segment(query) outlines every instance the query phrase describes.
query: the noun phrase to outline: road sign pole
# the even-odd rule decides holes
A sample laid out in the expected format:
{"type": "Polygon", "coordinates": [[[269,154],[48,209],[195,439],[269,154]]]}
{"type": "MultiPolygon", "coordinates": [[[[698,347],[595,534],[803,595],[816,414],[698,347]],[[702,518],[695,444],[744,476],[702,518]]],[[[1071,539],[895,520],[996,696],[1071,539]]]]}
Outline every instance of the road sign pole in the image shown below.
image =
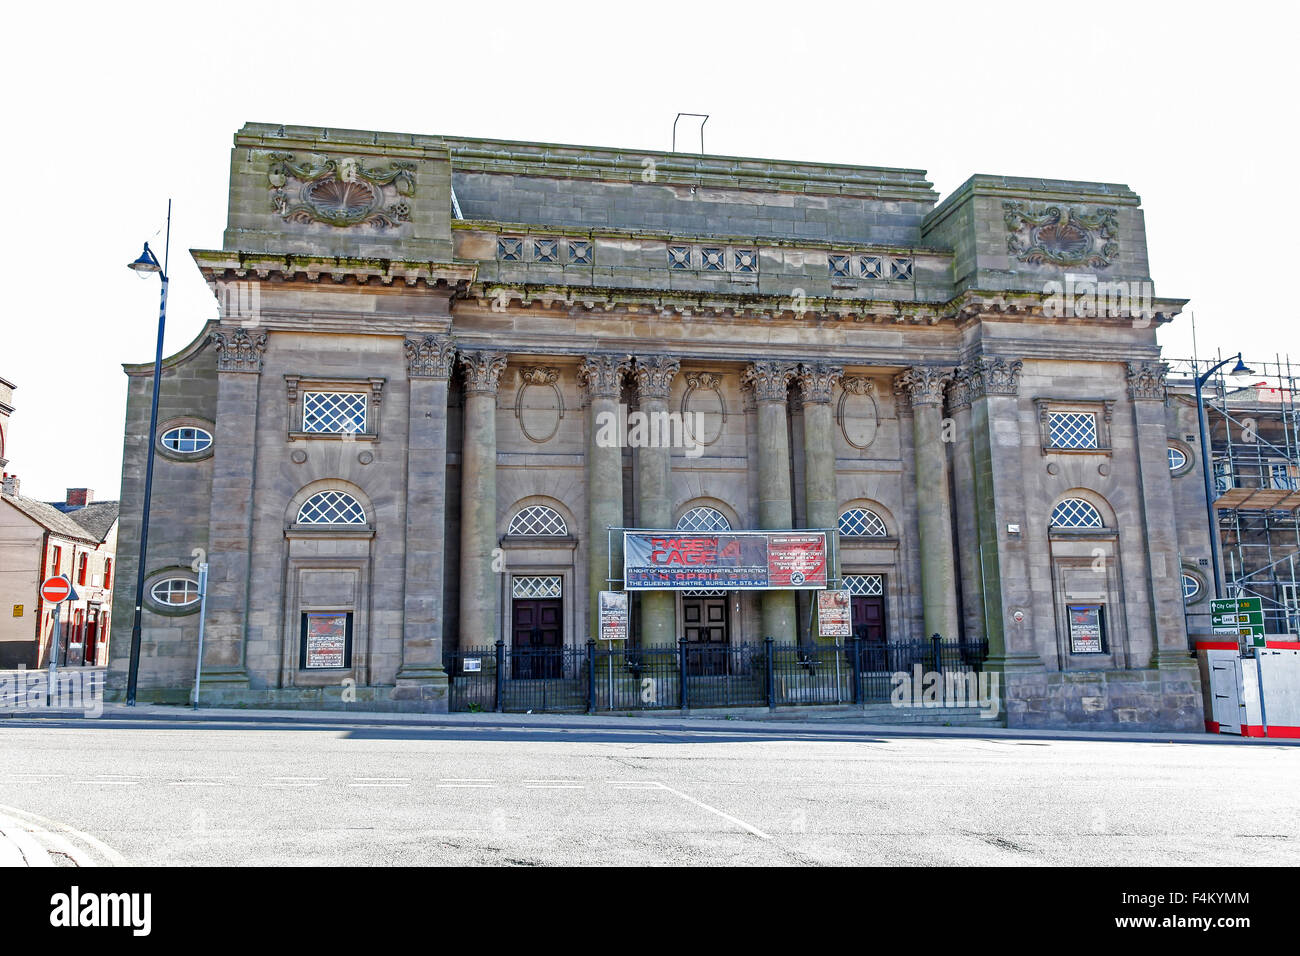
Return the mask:
{"type": "Polygon", "coordinates": [[[1264,648],[1256,647],[1254,650],[1257,667],[1257,687],[1260,709],[1261,725],[1263,729],[1264,736],[1268,737],[1268,726],[1266,714],[1265,699],[1263,686],[1261,653],[1264,648]]]}
{"type": "Polygon", "coordinates": [[[204,643],[204,629],[206,606],[206,590],[208,570],[208,565],[205,561],[198,566],[198,584],[200,596],[200,604],[198,626],[198,641],[195,679],[193,697],[193,709],[197,709],[199,700],[204,643]]]}
{"type": "Polygon", "coordinates": [[[53,622],[52,628],[48,667],[47,706],[52,707],[54,702],[54,694],[57,678],[57,665],[60,637],[60,613],[62,602],[55,604],[52,618],[53,622]]]}

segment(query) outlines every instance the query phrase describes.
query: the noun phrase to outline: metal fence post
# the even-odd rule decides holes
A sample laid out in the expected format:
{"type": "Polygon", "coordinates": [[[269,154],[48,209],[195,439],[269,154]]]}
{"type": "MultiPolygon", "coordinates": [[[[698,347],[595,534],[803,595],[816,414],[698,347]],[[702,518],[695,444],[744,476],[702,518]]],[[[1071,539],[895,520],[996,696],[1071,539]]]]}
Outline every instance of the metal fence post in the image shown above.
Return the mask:
{"type": "Polygon", "coordinates": [[[765,639],[766,688],[767,704],[770,710],[775,708],[775,686],[773,669],[774,655],[774,639],[768,635],[765,639]]]}
{"type": "Polygon", "coordinates": [[[680,707],[683,712],[689,710],[687,672],[687,650],[685,638],[680,638],[678,644],[679,691],[680,707]]]}
{"type": "Polygon", "coordinates": [[[851,700],[854,705],[860,703],[860,645],[859,638],[851,636],[849,640],[849,647],[851,656],[850,665],[852,684],[852,691],[851,700]]]}
{"type": "Polygon", "coordinates": [[[495,701],[494,711],[502,713],[503,701],[504,672],[505,664],[504,643],[503,639],[498,639],[496,643],[495,701]]]}
{"type": "Polygon", "coordinates": [[[937,673],[942,674],[941,645],[941,635],[935,632],[931,637],[933,662],[933,670],[937,673]]]}
{"type": "MultiPolygon", "coordinates": [[[[595,712],[596,708],[595,674],[595,652],[596,644],[595,640],[589,638],[587,645],[587,712],[590,714],[595,712]]],[[[611,698],[610,704],[611,708],[613,703],[611,698]]]]}

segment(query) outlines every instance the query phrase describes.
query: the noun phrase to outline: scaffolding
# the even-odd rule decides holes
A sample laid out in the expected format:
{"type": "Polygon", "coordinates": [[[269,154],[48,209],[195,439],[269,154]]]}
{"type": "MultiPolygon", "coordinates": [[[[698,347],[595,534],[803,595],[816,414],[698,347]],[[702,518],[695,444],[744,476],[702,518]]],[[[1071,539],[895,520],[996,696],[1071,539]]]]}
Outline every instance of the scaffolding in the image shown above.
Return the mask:
{"type": "MultiPolygon", "coordinates": [[[[1213,477],[1215,520],[1222,558],[1222,572],[1226,598],[1260,597],[1266,630],[1270,634],[1300,634],[1300,416],[1296,388],[1300,367],[1293,368],[1288,355],[1277,354],[1272,361],[1245,361],[1252,372],[1248,382],[1229,382],[1222,367],[1206,383],[1203,391],[1213,477]]],[[[1192,382],[1223,358],[1170,360],[1171,377],[1189,376],[1192,382]]]]}

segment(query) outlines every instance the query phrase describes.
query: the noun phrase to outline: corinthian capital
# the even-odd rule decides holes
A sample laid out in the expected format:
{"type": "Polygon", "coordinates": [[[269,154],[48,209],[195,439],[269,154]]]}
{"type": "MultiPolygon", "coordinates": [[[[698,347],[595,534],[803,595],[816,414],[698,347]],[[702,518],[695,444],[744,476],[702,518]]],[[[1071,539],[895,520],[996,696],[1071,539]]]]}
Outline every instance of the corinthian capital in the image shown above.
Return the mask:
{"type": "Polygon", "coordinates": [[[969,389],[971,399],[992,395],[1014,396],[1018,394],[1019,375],[1024,363],[1020,360],[1007,361],[1001,358],[990,356],[981,356],[972,361],[969,367],[969,389]]]}
{"type": "Polygon", "coordinates": [[[1164,401],[1166,397],[1166,375],[1169,367],[1164,363],[1140,362],[1130,362],[1127,367],[1128,385],[1128,394],[1132,400],[1164,401]]]}
{"type": "Polygon", "coordinates": [[[459,356],[460,366],[464,376],[465,390],[467,394],[480,393],[495,394],[500,376],[506,367],[508,359],[503,353],[489,350],[460,352],[459,356]]]}
{"type": "Polygon", "coordinates": [[[577,375],[579,383],[585,388],[589,399],[602,398],[618,399],[621,394],[623,373],[630,367],[630,355],[598,354],[586,357],[578,369],[577,375]]]}
{"type": "Polygon", "coordinates": [[[948,388],[948,406],[950,410],[955,411],[969,408],[971,403],[972,372],[969,366],[964,365],[956,368],[948,388]]]}
{"type": "Polygon", "coordinates": [[[795,376],[797,369],[797,364],[777,361],[753,362],[746,368],[742,377],[742,385],[753,391],[756,402],[787,402],[787,386],[795,376]]]}
{"type": "Polygon", "coordinates": [[[895,385],[905,391],[913,407],[942,404],[945,386],[952,378],[952,370],[946,367],[934,366],[915,366],[896,376],[895,385]]]}
{"type": "Polygon", "coordinates": [[[263,364],[263,354],[266,350],[267,336],[266,332],[251,332],[246,328],[239,328],[215,330],[210,336],[216,351],[218,371],[231,372],[261,373],[263,364]]]}
{"type": "Polygon", "coordinates": [[[408,375],[413,378],[420,377],[448,379],[454,368],[455,360],[455,342],[451,337],[428,334],[418,338],[408,338],[405,343],[405,353],[408,363],[408,375]]]}
{"type": "Polygon", "coordinates": [[[637,356],[634,373],[640,399],[668,399],[673,380],[680,369],[680,361],[661,356],[637,356]]]}
{"type": "Polygon", "coordinates": [[[807,404],[830,404],[833,385],[843,377],[843,367],[820,362],[801,363],[798,368],[797,377],[803,402],[807,404]]]}

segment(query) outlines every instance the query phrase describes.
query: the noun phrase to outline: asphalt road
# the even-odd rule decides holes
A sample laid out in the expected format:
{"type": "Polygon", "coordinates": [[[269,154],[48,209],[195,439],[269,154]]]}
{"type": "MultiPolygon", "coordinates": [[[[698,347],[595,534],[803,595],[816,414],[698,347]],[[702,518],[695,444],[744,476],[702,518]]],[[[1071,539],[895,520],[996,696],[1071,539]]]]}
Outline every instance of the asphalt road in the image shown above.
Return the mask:
{"type": "Polygon", "coordinates": [[[0,865],[556,864],[1181,865],[1300,865],[1300,748],[1279,746],[865,734],[830,738],[780,726],[758,735],[709,730],[358,726],[45,720],[0,724],[0,865]]]}

